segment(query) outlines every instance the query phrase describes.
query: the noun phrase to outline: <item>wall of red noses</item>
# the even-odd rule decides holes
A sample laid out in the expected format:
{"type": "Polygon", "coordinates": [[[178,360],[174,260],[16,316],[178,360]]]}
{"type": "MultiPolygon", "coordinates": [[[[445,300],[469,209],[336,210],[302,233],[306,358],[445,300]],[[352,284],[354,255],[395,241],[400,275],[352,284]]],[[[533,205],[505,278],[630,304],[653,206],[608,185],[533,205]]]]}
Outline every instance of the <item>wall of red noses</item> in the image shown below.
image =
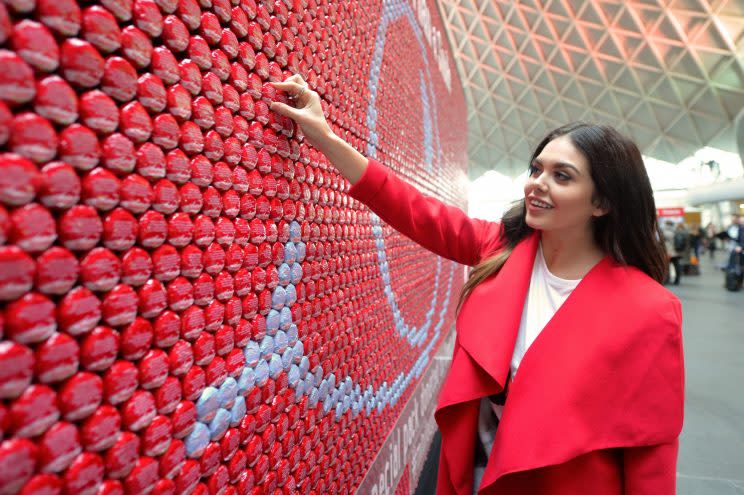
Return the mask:
{"type": "Polygon", "coordinates": [[[255,0],[3,0],[0,11],[0,494],[352,494],[366,473],[427,362],[451,326],[462,273],[373,219],[368,209],[345,194],[350,184],[305,142],[292,122],[268,110],[270,100],[288,101],[268,84],[299,72],[320,95],[333,129],[364,153],[370,151],[424,191],[460,205],[466,145],[464,103],[459,87],[449,92],[409,15],[386,27],[382,60],[374,59],[383,1],[255,0]],[[367,126],[375,114],[374,138],[367,126]]]}

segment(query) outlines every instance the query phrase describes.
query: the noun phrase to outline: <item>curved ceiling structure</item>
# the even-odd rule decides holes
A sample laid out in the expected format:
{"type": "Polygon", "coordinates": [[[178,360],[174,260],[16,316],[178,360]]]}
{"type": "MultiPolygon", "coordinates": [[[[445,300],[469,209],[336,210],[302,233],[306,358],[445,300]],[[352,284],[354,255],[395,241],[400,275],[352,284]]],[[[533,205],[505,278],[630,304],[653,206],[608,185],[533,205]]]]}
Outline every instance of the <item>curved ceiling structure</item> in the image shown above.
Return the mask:
{"type": "Polygon", "coordinates": [[[514,177],[524,170],[531,150],[549,130],[576,119],[611,124],[633,138],[646,156],[677,163],[706,145],[735,153],[737,147],[734,120],[744,105],[744,2],[740,0],[648,0],[644,1],[604,0],[569,1],[558,0],[438,0],[468,104],[470,178],[475,178],[492,169],[514,177]]]}

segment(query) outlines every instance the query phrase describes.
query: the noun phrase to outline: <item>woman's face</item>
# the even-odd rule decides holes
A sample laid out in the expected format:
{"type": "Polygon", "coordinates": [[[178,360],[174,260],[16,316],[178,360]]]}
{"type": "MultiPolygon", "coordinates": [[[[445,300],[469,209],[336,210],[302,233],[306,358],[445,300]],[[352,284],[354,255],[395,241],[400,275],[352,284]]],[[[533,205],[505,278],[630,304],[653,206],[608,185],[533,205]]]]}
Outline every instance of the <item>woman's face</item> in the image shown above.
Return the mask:
{"type": "Polygon", "coordinates": [[[603,215],[606,211],[593,203],[594,184],[591,178],[589,165],[585,157],[574,145],[567,134],[549,142],[530,166],[528,179],[524,187],[526,208],[526,223],[535,230],[562,232],[570,232],[585,229],[590,226],[592,217],[603,215]]]}

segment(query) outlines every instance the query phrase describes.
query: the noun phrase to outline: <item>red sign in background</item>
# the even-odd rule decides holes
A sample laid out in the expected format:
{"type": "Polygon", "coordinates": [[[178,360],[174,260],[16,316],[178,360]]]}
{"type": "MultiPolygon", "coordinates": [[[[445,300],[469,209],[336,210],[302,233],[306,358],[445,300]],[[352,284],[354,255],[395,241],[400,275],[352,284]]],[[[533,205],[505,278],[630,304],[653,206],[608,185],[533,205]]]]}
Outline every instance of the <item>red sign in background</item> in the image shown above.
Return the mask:
{"type": "Polygon", "coordinates": [[[665,208],[657,208],[657,216],[662,217],[684,217],[684,207],[667,207],[665,208]]]}
{"type": "Polygon", "coordinates": [[[348,182],[305,142],[290,121],[268,111],[268,101],[281,97],[267,83],[299,72],[319,94],[335,131],[365,153],[370,150],[370,95],[376,92],[375,155],[424,190],[451,202],[462,202],[466,144],[464,101],[458,86],[449,91],[417,22],[407,2],[385,2],[177,0],[8,0],[0,8],[0,494],[206,494],[353,493],[369,469],[433,353],[452,325],[452,311],[463,279],[453,269],[375,220],[366,207],[347,197],[348,182]],[[380,28],[386,21],[384,59],[375,63],[374,54],[380,28]],[[379,86],[369,88],[373,71],[380,70],[379,86]]]}

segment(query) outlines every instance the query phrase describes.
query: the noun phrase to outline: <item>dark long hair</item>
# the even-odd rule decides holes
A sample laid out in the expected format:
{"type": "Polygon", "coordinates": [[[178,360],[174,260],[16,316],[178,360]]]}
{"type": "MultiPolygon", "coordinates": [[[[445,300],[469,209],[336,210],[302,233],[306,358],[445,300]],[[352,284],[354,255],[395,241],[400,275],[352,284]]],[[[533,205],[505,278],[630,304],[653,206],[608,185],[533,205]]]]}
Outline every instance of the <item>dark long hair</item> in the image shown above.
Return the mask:
{"type": "MultiPolygon", "coordinates": [[[[610,126],[577,122],[560,127],[549,133],[538,145],[532,155],[531,164],[549,142],[566,134],[575,146],[587,159],[595,188],[593,200],[609,212],[593,219],[593,231],[595,240],[601,249],[619,263],[636,267],[661,284],[667,277],[668,261],[662,234],[658,226],[652,188],[640,152],[635,143],[610,126]]],[[[501,217],[506,244],[501,251],[474,267],[460,294],[458,310],[467,296],[479,283],[499,272],[516,245],[534,230],[527,225],[525,201],[521,198],[501,217]]]]}

